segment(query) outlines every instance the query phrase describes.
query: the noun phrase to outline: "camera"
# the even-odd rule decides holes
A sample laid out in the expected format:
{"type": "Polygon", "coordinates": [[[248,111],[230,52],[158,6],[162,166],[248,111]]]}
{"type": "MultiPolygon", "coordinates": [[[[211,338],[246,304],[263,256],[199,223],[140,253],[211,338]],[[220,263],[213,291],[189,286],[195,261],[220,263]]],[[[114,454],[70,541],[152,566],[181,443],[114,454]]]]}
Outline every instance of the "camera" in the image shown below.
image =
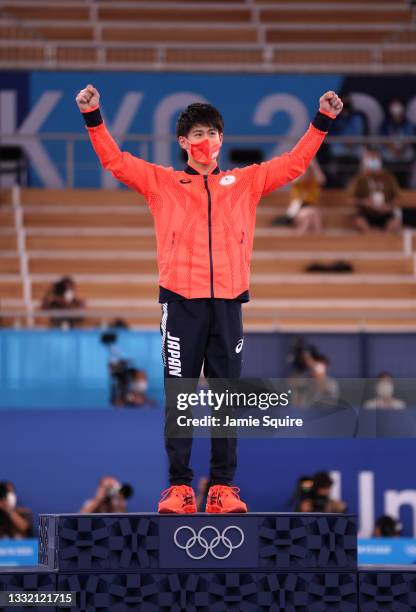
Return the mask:
{"type": "Polygon", "coordinates": [[[135,366],[127,359],[121,359],[115,362],[110,362],[109,367],[111,379],[111,395],[110,400],[113,405],[124,405],[128,404],[128,394],[137,370],[135,366]]]}
{"type": "Polygon", "coordinates": [[[117,495],[121,495],[124,499],[128,499],[132,497],[134,493],[133,487],[129,483],[125,483],[120,486],[112,486],[108,488],[105,500],[109,502],[117,495]]]}
{"type": "Polygon", "coordinates": [[[101,336],[101,343],[105,346],[110,346],[116,343],[117,339],[117,335],[115,332],[109,331],[108,332],[104,332],[101,336]]]}
{"type": "Polygon", "coordinates": [[[114,406],[124,406],[129,404],[128,395],[136,374],[138,370],[132,361],[123,357],[120,349],[116,346],[118,339],[118,335],[112,328],[102,333],[100,340],[102,344],[108,349],[109,355],[108,365],[110,377],[110,403],[114,406]]]}
{"type": "Polygon", "coordinates": [[[292,365],[293,369],[296,373],[302,374],[307,371],[308,367],[305,361],[304,354],[306,351],[311,355],[313,359],[318,360],[324,358],[317,348],[313,345],[307,345],[304,338],[297,338],[294,342],[289,352],[288,359],[289,363],[292,365]]]}

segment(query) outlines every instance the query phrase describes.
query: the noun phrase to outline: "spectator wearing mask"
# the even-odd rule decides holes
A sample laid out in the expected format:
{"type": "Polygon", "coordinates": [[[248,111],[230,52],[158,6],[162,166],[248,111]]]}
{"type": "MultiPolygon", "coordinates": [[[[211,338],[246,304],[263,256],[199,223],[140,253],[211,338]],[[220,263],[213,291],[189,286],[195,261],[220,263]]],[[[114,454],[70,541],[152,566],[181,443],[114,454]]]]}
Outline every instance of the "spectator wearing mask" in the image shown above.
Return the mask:
{"type": "Polygon", "coordinates": [[[322,216],[318,207],[320,198],[321,186],[325,183],[326,178],[319,166],[318,162],[315,158],[310,164],[304,174],[293,182],[290,193],[290,204],[284,216],[273,220],[273,225],[287,225],[295,228],[297,234],[302,235],[308,233],[318,233],[322,231],[322,216]]]}
{"type": "MultiPolygon", "coordinates": [[[[76,292],[76,282],[70,277],[63,277],[56,282],[49,288],[42,301],[41,309],[46,310],[75,310],[85,308],[85,302],[77,297],[76,292]]],[[[78,317],[64,317],[50,317],[50,327],[72,328],[81,323],[82,319],[78,317]]]]}
{"type": "Polygon", "coordinates": [[[0,482],[0,538],[11,539],[21,539],[33,537],[32,526],[32,512],[27,508],[17,506],[17,497],[14,485],[10,482],[0,482]]]}
{"type": "Polygon", "coordinates": [[[133,488],[126,484],[122,485],[116,478],[109,476],[103,476],[100,480],[93,499],[86,500],[80,510],[81,514],[92,513],[123,513],[127,512],[127,501],[133,494],[133,488]]]}
{"type": "Polygon", "coordinates": [[[350,194],[354,200],[357,211],[355,219],[355,225],[362,233],[373,229],[388,231],[396,231],[400,229],[401,225],[400,211],[395,205],[400,192],[400,188],[394,176],[383,168],[381,156],[377,150],[368,148],[363,155],[361,172],[353,180],[349,189],[350,194]]]}
{"type": "Polygon", "coordinates": [[[402,139],[408,137],[413,137],[415,133],[412,123],[406,118],[405,109],[405,104],[400,98],[396,96],[390,99],[387,107],[386,118],[382,124],[380,134],[389,138],[389,142],[382,146],[382,155],[386,168],[396,176],[399,184],[403,189],[409,187],[409,177],[412,166],[415,159],[415,152],[413,144],[409,143],[404,143],[402,139]]]}
{"type": "MultiPolygon", "coordinates": [[[[362,152],[362,145],[358,143],[332,142],[328,146],[328,151],[330,158],[328,169],[330,182],[330,187],[335,187],[340,188],[345,187],[348,182],[357,173],[362,152]]],[[[354,109],[352,100],[349,94],[342,95],[343,109],[336,122],[331,130],[331,137],[361,137],[368,135],[368,128],[366,118],[364,114],[354,109]]]]}
{"type": "Polygon", "coordinates": [[[401,536],[402,531],[402,527],[401,523],[392,517],[388,515],[383,515],[377,519],[374,529],[373,533],[373,537],[378,538],[396,538],[401,536]]]}
{"type": "Polygon", "coordinates": [[[381,409],[398,410],[406,408],[406,403],[402,400],[394,397],[394,380],[391,374],[383,372],[378,375],[375,387],[375,397],[369,400],[364,403],[364,408],[369,409],[381,409]]]}
{"type": "Polygon", "coordinates": [[[302,512],[312,512],[335,513],[345,513],[347,509],[346,503],[341,500],[337,500],[330,498],[333,485],[333,481],[328,472],[317,472],[312,478],[313,484],[309,491],[305,492],[299,503],[297,511],[302,512]]]}

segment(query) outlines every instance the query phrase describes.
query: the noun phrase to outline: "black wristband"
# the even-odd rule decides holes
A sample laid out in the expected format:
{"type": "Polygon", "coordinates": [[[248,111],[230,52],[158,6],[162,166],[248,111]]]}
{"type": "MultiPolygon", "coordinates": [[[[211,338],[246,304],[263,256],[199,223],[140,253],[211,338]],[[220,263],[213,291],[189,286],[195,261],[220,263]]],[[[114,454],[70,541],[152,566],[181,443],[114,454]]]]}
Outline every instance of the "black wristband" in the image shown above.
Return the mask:
{"type": "Polygon", "coordinates": [[[85,123],[87,127],[96,127],[102,123],[103,123],[103,120],[99,108],[89,112],[83,112],[82,114],[84,117],[85,123]]]}
{"type": "Polygon", "coordinates": [[[334,120],[330,117],[329,116],[318,111],[315,116],[314,120],[312,121],[312,125],[317,129],[324,132],[328,132],[334,120]]]}

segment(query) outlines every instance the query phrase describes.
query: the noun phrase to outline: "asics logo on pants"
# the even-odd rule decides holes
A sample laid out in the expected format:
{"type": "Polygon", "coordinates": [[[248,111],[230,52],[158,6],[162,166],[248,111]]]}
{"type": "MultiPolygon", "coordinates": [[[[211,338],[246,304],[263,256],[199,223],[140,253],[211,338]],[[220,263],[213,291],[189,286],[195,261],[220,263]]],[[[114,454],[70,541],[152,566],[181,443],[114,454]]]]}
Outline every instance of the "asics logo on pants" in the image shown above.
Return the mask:
{"type": "Polygon", "coordinates": [[[238,342],[236,347],[235,350],[236,353],[240,353],[242,349],[244,340],[242,337],[238,342]]]}

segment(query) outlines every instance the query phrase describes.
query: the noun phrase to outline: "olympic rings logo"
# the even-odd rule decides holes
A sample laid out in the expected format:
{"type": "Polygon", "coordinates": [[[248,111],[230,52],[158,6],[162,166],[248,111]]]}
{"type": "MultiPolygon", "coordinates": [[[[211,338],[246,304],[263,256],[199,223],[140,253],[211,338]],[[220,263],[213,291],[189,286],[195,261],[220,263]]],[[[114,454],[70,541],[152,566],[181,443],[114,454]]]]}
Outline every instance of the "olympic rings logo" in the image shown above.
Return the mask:
{"type": "Polygon", "coordinates": [[[189,557],[194,560],[199,560],[204,558],[210,553],[215,559],[222,560],[226,559],[231,555],[232,551],[241,547],[244,542],[244,532],[238,526],[232,525],[225,528],[222,533],[215,527],[211,525],[207,525],[201,528],[198,533],[190,526],[185,525],[178,528],[174,534],[174,542],[178,548],[184,550],[189,557]],[[234,529],[240,536],[239,543],[233,544],[230,538],[225,534],[234,529]],[[180,544],[178,536],[183,531],[190,532],[190,535],[184,544],[180,544]],[[226,550],[226,553],[222,555],[215,552],[215,551],[221,543],[226,550]],[[215,534],[209,543],[207,538],[202,535],[211,530],[215,534]],[[197,544],[202,550],[202,554],[194,554],[191,550],[197,544]]]}

